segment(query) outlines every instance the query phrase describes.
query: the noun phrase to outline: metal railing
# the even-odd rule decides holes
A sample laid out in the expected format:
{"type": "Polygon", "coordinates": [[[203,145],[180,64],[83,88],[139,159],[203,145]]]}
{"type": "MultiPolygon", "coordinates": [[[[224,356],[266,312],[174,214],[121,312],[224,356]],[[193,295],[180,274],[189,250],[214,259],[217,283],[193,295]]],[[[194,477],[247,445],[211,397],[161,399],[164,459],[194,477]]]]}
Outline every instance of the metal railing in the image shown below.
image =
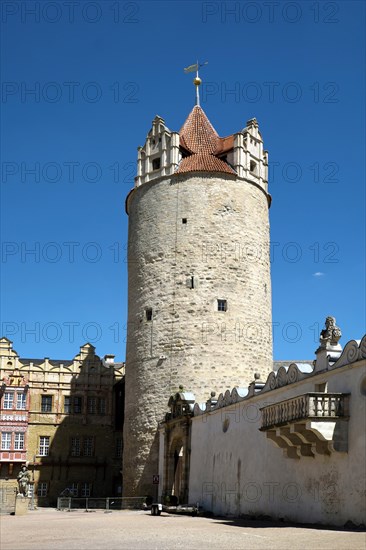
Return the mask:
{"type": "Polygon", "coordinates": [[[295,421],[308,418],[322,418],[327,419],[332,418],[343,417],[347,415],[347,404],[348,394],[334,393],[307,393],[284,401],[266,406],[260,409],[262,413],[262,429],[295,421]]]}
{"type": "Polygon", "coordinates": [[[109,510],[123,510],[127,509],[134,510],[142,510],[146,501],[146,497],[108,497],[104,498],[92,497],[58,497],[57,502],[57,510],[72,510],[79,509],[90,510],[99,509],[108,511],[109,510]]]}

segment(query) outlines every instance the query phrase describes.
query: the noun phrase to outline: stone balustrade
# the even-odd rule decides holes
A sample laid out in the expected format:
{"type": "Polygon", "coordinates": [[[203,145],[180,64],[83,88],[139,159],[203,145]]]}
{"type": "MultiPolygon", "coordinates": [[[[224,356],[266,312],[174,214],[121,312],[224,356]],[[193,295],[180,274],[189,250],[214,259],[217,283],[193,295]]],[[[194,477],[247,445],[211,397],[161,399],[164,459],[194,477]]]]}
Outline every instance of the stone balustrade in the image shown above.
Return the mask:
{"type": "Polygon", "coordinates": [[[262,416],[262,431],[271,427],[305,419],[318,418],[335,418],[347,416],[348,408],[347,404],[348,400],[348,395],[339,393],[314,393],[305,394],[261,408],[262,416]]]}
{"type": "Polygon", "coordinates": [[[298,458],[302,456],[313,457],[317,454],[329,454],[334,451],[347,452],[348,448],[348,394],[334,393],[308,393],[274,404],[268,405],[262,408],[262,426],[260,430],[266,432],[267,438],[274,442],[277,446],[283,449],[288,458],[298,458]]]}

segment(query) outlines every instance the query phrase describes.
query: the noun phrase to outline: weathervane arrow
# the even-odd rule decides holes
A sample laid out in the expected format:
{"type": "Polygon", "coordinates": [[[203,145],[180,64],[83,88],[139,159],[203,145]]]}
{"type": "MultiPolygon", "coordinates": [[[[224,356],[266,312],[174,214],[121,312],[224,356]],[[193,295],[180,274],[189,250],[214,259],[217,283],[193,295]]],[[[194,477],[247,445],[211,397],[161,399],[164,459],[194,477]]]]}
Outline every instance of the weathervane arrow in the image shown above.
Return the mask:
{"type": "Polygon", "coordinates": [[[204,66],[208,64],[208,61],[205,62],[200,64],[197,59],[197,63],[191,65],[185,68],[184,69],[184,73],[189,74],[187,73],[196,72],[196,76],[194,80],[193,81],[196,87],[196,105],[198,106],[200,105],[199,88],[200,85],[202,81],[199,76],[199,68],[204,66]]]}

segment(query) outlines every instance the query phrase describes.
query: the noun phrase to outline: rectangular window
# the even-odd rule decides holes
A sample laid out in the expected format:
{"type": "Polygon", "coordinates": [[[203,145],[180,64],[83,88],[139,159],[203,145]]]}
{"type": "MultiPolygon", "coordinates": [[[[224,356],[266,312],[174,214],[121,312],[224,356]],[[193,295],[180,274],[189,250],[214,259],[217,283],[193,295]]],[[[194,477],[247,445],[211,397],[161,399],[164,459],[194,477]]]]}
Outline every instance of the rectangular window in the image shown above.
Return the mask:
{"type": "Polygon", "coordinates": [[[39,441],[39,455],[42,456],[47,456],[49,455],[50,437],[51,436],[40,436],[39,441]]]}
{"type": "Polygon", "coordinates": [[[37,493],[38,497],[45,497],[47,496],[48,488],[48,483],[46,482],[40,482],[38,485],[37,493]]]}
{"type": "Polygon", "coordinates": [[[80,456],[81,452],[80,438],[78,437],[72,437],[71,440],[71,456],[80,456]]]}
{"type": "Polygon", "coordinates": [[[3,408],[6,409],[12,409],[13,407],[14,393],[12,392],[5,392],[4,395],[3,404],[3,408]]]}
{"type": "Polygon", "coordinates": [[[106,414],[106,399],[103,397],[99,399],[99,413],[102,415],[106,414]]]}
{"type": "Polygon", "coordinates": [[[12,433],[10,432],[2,432],[1,437],[1,449],[4,450],[10,450],[11,448],[11,439],[12,433]]]}
{"type": "Polygon", "coordinates": [[[91,489],[92,485],[89,483],[81,483],[81,497],[90,497],[91,495],[91,489]]]}
{"type": "Polygon", "coordinates": [[[153,170],[157,170],[160,169],[161,163],[160,158],[156,158],[152,160],[152,168],[153,170]]]}
{"type": "Polygon", "coordinates": [[[51,412],[52,410],[52,395],[42,395],[41,398],[41,412],[51,412]]]}
{"type": "Polygon", "coordinates": [[[217,307],[218,311],[224,312],[227,311],[227,300],[219,299],[218,299],[217,303],[217,307]]]}
{"type": "Polygon", "coordinates": [[[146,311],[146,319],[147,321],[151,321],[152,320],[152,316],[153,312],[152,313],[152,308],[147,308],[146,311]]]}
{"type": "Polygon", "coordinates": [[[70,496],[77,497],[78,495],[78,483],[72,483],[70,487],[70,496]]]}
{"type": "Polygon", "coordinates": [[[69,414],[71,413],[71,397],[69,396],[64,396],[64,413],[69,414]]]}
{"type": "Polygon", "coordinates": [[[17,393],[17,401],[16,408],[19,410],[25,410],[26,408],[26,394],[24,393],[17,393]]]}
{"type": "Polygon", "coordinates": [[[92,437],[85,437],[83,443],[83,455],[87,457],[90,457],[94,455],[94,438],[92,437]]]}
{"type": "Polygon", "coordinates": [[[17,450],[23,450],[24,448],[24,433],[20,432],[16,432],[15,434],[14,443],[14,449],[17,450]]]}
{"type": "Polygon", "coordinates": [[[116,438],[116,454],[115,452],[116,458],[122,458],[123,448],[123,440],[122,438],[118,438],[117,440],[116,438]]]}
{"type": "Polygon", "coordinates": [[[92,396],[89,396],[87,399],[88,411],[89,414],[96,414],[97,412],[97,398],[92,396]]]}
{"type": "Polygon", "coordinates": [[[73,401],[73,410],[74,414],[81,414],[82,412],[82,397],[80,396],[74,396],[73,401]]]}

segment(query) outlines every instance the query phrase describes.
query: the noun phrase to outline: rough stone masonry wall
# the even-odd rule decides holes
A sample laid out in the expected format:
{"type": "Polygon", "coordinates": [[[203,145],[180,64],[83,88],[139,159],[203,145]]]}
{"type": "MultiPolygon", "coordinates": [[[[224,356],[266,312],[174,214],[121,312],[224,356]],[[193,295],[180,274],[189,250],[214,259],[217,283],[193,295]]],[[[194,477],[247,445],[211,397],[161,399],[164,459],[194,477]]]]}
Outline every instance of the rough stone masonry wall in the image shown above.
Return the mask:
{"type": "Polygon", "coordinates": [[[271,299],[268,204],[265,192],[241,179],[221,174],[200,173],[159,179],[135,189],[129,199],[129,235],[128,252],[129,272],[128,335],[126,365],[126,393],[124,442],[124,491],[126,495],[152,494],[152,475],[158,472],[158,447],[157,424],[164,417],[169,397],[182,384],[186,390],[192,391],[198,401],[206,401],[213,389],[219,392],[236,386],[247,386],[257,371],[265,378],[272,369],[271,299]],[[217,299],[227,300],[227,312],[217,311],[217,299]],[[146,308],[152,308],[153,316],[150,322],[146,317],[146,308]],[[194,288],[190,288],[192,276],[194,288]]]}

